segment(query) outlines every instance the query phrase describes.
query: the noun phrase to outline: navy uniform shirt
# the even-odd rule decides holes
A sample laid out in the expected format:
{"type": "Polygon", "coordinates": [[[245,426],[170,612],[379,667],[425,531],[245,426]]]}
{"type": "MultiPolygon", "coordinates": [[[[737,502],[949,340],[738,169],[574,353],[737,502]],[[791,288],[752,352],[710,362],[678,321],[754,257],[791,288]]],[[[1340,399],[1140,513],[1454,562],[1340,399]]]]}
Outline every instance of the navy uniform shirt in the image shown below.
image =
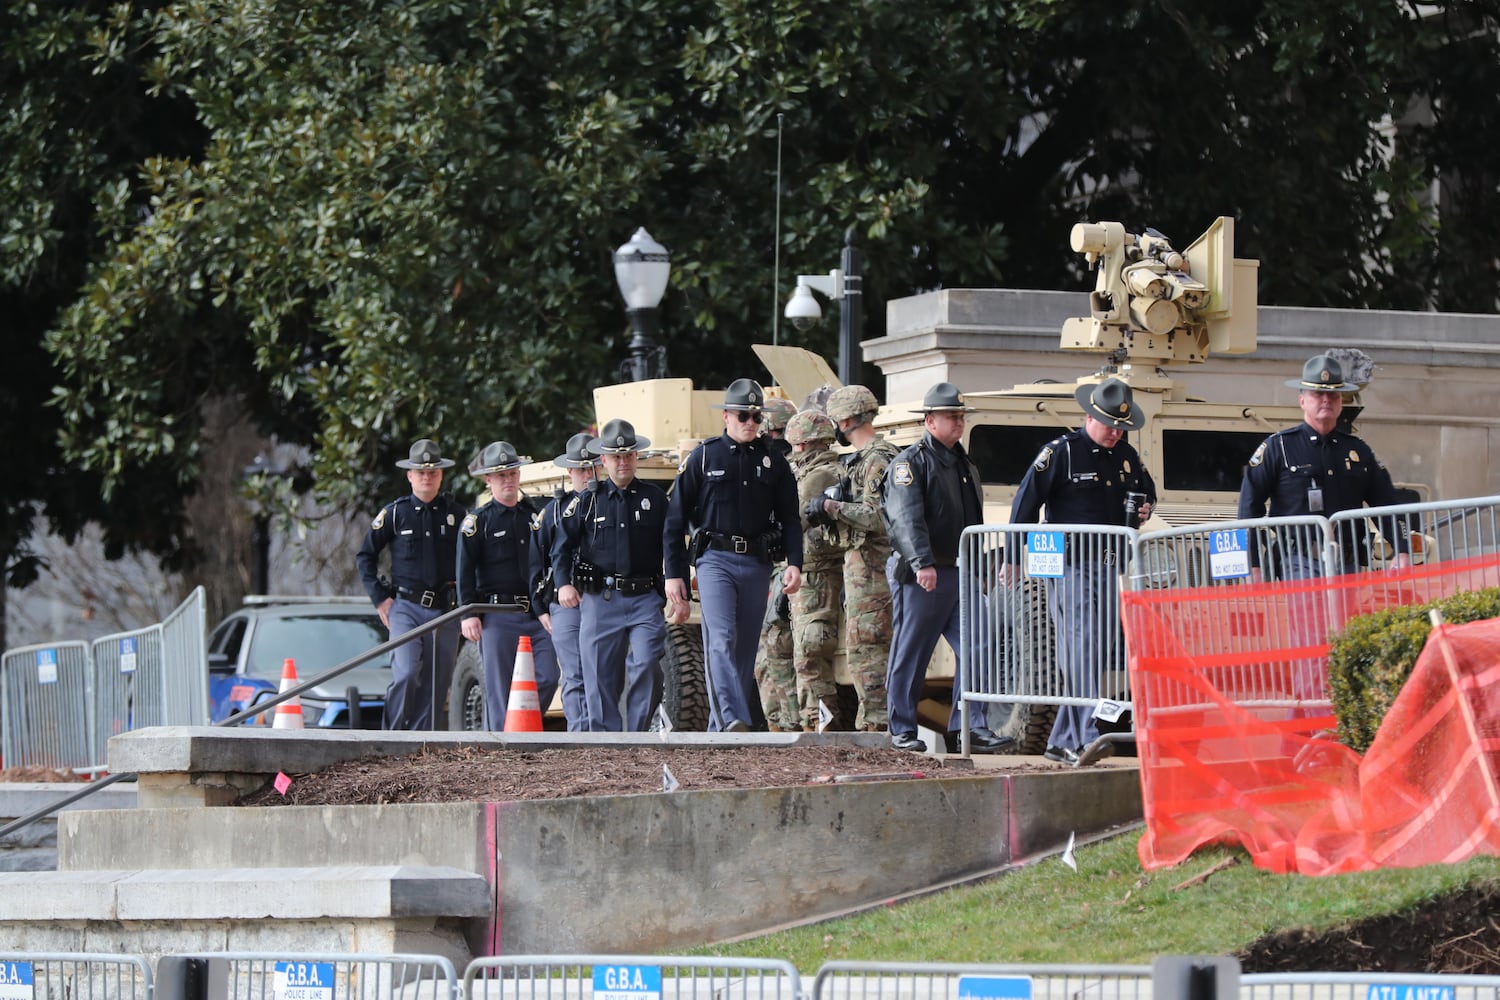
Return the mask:
{"type": "Polygon", "coordinates": [[[531,579],[534,596],[544,596],[549,603],[555,603],[555,581],[551,576],[551,559],[553,546],[561,530],[560,523],[562,512],[572,497],[579,493],[559,488],[533,521],[533,539],[531,547],[531,579]]]}
{"type": "Polygon", "coordinates": [[[1136,450],[1123,438],[1111,449],[1103,448],[1089,437],[1085,428],[1079,428],[1052,441],[1041,450],[1024,477],[1012,505],[1011,523],[1036,523],[1044,505],[1047,523],[1071,524],[1123,525],[1134,528],[1139,524],[1126,525],[1125,501],[1127,492],[1146,494],[1141,504],[1156,503],[1156,489],[1136,450]]]}
{"type": "Polygon", "coordinates": [[[397,594],[378,576],[378,559],[381,551],[390,546],[392,580],[397,588],[418,595],[425,591],[438,591],[455,581],[455,556],[459,525],[466,515],[466,509],[446,493],[441,493],[429,504],[425,504],[414,495],[408,494],[383,507],[375,517],[364,541],[356,556],[356,564],[365,588],[374,604],[378,605],[397,594]]]}
{"type": "Polygon", "coordinates": [[[663,570],[663,533],[667,518],[669,502],[665,491],[651,483],[636,479],[622,489],[609,480],[600,481],[592,488],[572,497],[563,509],[561,530],[553,540],[552,561],[555,583],[559,587],[573,583],[574,561],[593,565],[605,576],[632,578],[659,578],[663,570]]]}
{"type": "MultiPolygon", "coordinates": [[[[1253,519],[1267,516],[1266,505],[1269,500],[1271,517],[1314,515],[1325,517],[1364,506],[1388,506],[1400,502],[1389,473],[1365,442],[1353,435],[1336,430],[1321,436],[1305,422],[1272,434],[1253,453],[1246,468],[1239,497],[1238,518],[1253,519]],[[1322,508],[1315,511],[1315,498],[1322,508]]],[[[1397,551],[1408,552],[1409,544],[1406,531],[1387,531],[1386,538],[1394,534],[1397,551]]],[[[1355,554],[1352,529],[1340,540],[1346,559],[1355,554]]]]}
{"type": "Polygon", "coordinates": [[[668,578],[688,579],[687,533],[694,527],[720,534],[755,539],[771,533],[780,533],[788,565],[802,569],[803,543],[795,477],[786,458],[768,447],[766,438],[760,436],[743,445],[724,434],[701,443],[681,464],[672,492],[665,541],[668,578]]]}
{"type": "Polygon", "coordinates": [[[530,497],[522,496],[514,507],[508,507],[492,499],[463,520],[457,547],[458,604],[487,603],[491,594],[506,597],[527,596],[530,592],[532,523],[540,505],[530,497]]]}

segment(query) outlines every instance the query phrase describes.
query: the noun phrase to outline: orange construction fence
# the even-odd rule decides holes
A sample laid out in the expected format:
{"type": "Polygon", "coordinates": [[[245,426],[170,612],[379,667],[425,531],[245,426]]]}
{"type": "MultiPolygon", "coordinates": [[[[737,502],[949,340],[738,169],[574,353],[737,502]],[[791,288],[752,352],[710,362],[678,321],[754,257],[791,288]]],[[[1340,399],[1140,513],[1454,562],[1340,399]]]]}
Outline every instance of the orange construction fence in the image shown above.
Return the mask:
{"type": "Polygon", "coordinates": [[[1365,756],[1337,743],[1326,688],[1327,637],[1351,617],[1390,607],[1426,603],[1458,592],[1500,586],[1500,555],[1305,581],[1121,593],[1146,822],[1138,853],[1147,870],[1177,864],[1201,845],[1240,843],[1258,866],[1274,871],[1319,874],[1457,861],[1478,854],[1500,853],[1500,620],[1437,628],[1365,756]]]}

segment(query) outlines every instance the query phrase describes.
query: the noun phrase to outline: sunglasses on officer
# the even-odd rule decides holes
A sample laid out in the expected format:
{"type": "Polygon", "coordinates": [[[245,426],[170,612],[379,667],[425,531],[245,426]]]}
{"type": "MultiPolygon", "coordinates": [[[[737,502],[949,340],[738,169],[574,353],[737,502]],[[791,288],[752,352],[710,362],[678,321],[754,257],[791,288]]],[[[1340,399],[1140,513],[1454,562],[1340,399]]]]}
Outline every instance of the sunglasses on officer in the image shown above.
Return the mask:
{"type": "Polygon", "coordinates": [[[764,416],[762,412],[758,410],[754,411],[748,411],[741,410],[734,411],[739,423],[743,424],[748,421],[752,421],[757,424],[762,423],[764,416]]]}

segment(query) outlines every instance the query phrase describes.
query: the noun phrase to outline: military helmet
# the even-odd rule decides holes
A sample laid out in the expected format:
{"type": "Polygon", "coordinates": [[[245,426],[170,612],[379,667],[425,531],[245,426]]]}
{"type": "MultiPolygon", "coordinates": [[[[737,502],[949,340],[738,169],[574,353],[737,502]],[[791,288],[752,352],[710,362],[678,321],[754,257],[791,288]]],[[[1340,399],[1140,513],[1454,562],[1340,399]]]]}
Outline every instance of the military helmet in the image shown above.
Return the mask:
{"type": "Polygon", "coordinates": [[[808,410],[795,414],[787,424],[785,436],[787,440],[794,445],[817,441],[832,441],[836,435],[833,421],[827,416],[814,410],[808,410]]]}
{"type": "Polygon", "coordinates": [[[835,390],[828,398],[826,405],[827,415],[835,422],[853,418],[857,418],[864,414],[878,412],[879,405],[873,393],[867,387],[860,385],[849,385],[835,390]]]}
{"type": "Polygon", "coordinates": [[[782,431],[786,430],[788,423],[798,412],[797,406],[791,400],[779,397],[768,397],[763,407],[764,419],[763,426],[764,430],[775,430],[782,431]]]}

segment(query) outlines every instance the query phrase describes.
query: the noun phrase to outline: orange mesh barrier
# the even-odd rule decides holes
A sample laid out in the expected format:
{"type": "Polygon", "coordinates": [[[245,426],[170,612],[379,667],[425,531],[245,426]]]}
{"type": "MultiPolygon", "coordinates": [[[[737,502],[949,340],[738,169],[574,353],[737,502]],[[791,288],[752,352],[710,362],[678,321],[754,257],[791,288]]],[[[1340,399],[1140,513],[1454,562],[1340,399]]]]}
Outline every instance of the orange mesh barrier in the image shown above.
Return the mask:
{"type": "Polygon", "coordinates": [[[1364,758],[1333,740],[1334,718],[1326,694],[1327,636],[1356,614],[1435,600],[1458,592],[1500,586],[1500,555],[1420,566],[1396,573],[1362,573],[1308,581],[1121,593],[1147,826],[1138,853],[1147,870],[1174,865],[1206,843],[1240,843],[1258,866],[1276,872],[1318,874],[1456,861],[1477,854],[1500,854],[1500,620],[1437,629],[1364,758]]]}

